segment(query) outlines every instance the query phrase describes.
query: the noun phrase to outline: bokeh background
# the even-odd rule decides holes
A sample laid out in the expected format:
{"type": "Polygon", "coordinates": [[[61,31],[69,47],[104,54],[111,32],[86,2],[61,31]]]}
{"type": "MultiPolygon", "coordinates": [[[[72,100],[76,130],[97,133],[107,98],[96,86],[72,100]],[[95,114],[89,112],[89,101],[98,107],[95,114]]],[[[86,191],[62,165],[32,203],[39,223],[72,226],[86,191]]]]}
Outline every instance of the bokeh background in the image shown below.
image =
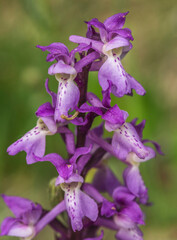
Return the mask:
{"type": "MultiPolygon", "coordinates": [[[[27,166],[25,160],[25,153],[20,153],[15,156],[9,156],[6,152],[7,147],[35,125],[36,121],[35,112],[39,106],[50,99],[45,91],[44,84],[47,74],[47,70],[50,64],[45,62],[46,54],[34,47],[38,44],[47,45],[53,42],[63,42],[71,49],[76,46],[68,40],[70,34],[84,35],[86,31],[86,26],[83,21],[96,17],[101,21],[118,12],[131,11],[127,17],[126,26],[132,29],[134,39],[133,48],[123,61],[124,68],[139,81],[147,91],[146,96],[125,97],[121,99],[113,98],[113,102],[129,112],[129,120],[138,117],[140,121],[146,118],[147,122],[143,137],[152,139],[160,143],[165,154],[163,157],[159,156],[155,159],[141,165],[141,171],[146,184],[149,189],[150,199],[154,204],[144,209],[146,216],[146,225],[143,229],[145,234],[144,240],[177,240],[177,234],[177,57],[177,32],[177,0],[151,0],[147,1],[141,0],[40,0],[1,0],[0,15],[0,52],[1,56],[0,73],[0,103],[1,107],[0,126],[0,192],[11,195],[18,195],[42,203],[46,208],[50,207],[48,196],[48,181],[56,175],[56,171],[52,165],[46,163],[27,166]]],[[[64,146],[59,136],[47,137],[47,152],[57,152],[65,156],[64,146]]],[[[101,91],[97,79],[97,73],[90,74],[89,90],[100,95],[101,91]]],[[[5,206],[2,200],[0,200],[0,222],[6,216],[11,213],[5,206]]],[[[51,230],[47,228],[35,238],[45,240],[52,239],[51,230]]],[[[120,175],[122,167],[115,159],[111,159],[110,165],[115,173],[120,175]]],[[[57,82],[51,79],[50,86],[57,91],[57,82]]],[[[111,239],[112,235],[109,231],[104,239],[111,239]]],[[[2,237],[7,240],[15,238],[2,237]]]]}

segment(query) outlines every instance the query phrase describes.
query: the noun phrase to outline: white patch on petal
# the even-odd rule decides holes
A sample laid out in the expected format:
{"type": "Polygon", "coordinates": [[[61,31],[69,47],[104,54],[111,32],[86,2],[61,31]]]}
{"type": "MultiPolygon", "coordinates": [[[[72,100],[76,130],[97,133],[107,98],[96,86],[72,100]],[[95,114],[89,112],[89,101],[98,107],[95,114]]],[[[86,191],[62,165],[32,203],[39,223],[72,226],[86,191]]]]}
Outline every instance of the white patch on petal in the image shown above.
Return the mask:
{"type": "Polygon", "coordinates": [[[33,238],[34,234],[34,228],[33,226],[29,226],[18,223],[16,223],[10,230],[8,233],[9,236],[11,236],[21,237],[25,240],[29,240],[33,238]]]}

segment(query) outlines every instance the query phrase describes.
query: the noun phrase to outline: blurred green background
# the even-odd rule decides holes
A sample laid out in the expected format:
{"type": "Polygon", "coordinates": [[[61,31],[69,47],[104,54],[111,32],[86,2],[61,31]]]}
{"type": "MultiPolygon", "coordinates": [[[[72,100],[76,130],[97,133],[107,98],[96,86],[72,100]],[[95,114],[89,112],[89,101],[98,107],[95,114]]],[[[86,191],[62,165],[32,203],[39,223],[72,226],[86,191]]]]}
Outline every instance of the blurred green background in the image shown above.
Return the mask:
{"type": "MultiPolygon", "coordinates": [[[[133,98],[127,97],[120,99],[113,98],[113,102],[129,112],[129,121],[137,116],[141,120],[146,119],[147,123],[144,133],[144,138],[152,139],[160,143],[165,154],[164,158],[160,156],[141,165],[141,171],[146,184],[149,189],[150,200],[154,203],[152,207],[146,207],[144,210],[146,214],[146,225],[143,229],[145,234],[144,240],[177,240],[177,124],[177,42],[177,0],[151,0],[147,1],[133,0],[79,0],[1,0],[0,13],[0,47],[1,61],[0,70],[1,74],[0,97],[1,111],[0,124],[1,128],[0,135],[0,192],[11,195],[18,195],[42,203],[46,208],[50,207],[47,191],[48,182],[53,177],[57,175],[56,170],[49,163],[26,165],[24,152],[12,157],[6,153],[7,147],[35,125],[36,121],[35,112],[39,106],[50,99],[45,91],[44,84],[47,74],[47,70],[50,64],[45,62],[46,54],[34,47],[38,44],[47,45],[53,42],[63,42],[71,49],[76,46],[68,41],[70,34],[84,35],[86,31],[86,26],[83,21],[96,17],[101,21],[118,12],[131,11],[127,17],[126,26],[132,29],[134,39],[133,48],[123,61],[124,68],[141,83],[147,91],[146,96],[142,97],[135,94],[133,98]]],[[[66,153],[62,150],[64,146],[59,136],[47,137],[47,152],[57,152],[65,156],[66,153]]],[[[97,79],[97,74],[90,74],[89,90],[101,95],[101,91],[97,79]]],[[[11,212],[6,208],[2,200],[0,200],[0,221],[11,212]]],[[[115,173],[120,174],[122,168],[115,159],[111,159],[110,164],[115,173]]],[[[46,228],[36,239],[52,239],[50,229],[46,228]]],[[[56,92],[58,83],[51,79],[50,85],[56,92]]],[[[110,239],[114,234],[107,232],[104,239],[110,239]]],[[[13,239],[4,236],[2,239],[13,239]]]]}

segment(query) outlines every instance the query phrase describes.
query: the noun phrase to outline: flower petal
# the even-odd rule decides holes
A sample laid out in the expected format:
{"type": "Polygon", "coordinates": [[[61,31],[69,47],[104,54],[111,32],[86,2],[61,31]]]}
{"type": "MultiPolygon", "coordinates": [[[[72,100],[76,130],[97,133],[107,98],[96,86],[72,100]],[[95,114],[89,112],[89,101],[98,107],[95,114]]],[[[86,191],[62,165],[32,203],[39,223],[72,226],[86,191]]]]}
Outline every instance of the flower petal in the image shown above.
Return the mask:
{"type": "Polygon", "coordinates": [[[69,171],[69,168],[68,171],[65,167],[65,171],[62,175],[61,173],[62,169],[61,167],[60,175],[57,178],[55,184],[56,186],[61,184],[64,183],[68,184],[77,183],[83,183],[84,180],[83,177],[76,173],[73,173],[69,171]]]}
{"type": "Polygon", "coordinates": [[[142,204],[146,204],[148,201],[148,190],[145,185],[139,170],[138,166],[129,166],[124,170],[123,177],[126,185],[130,192],[140,199],[140,201],[142,204]]]}
{"type": "Polygon", "coordinates": [[[13,225],[19,221],[18,219],[10,217],[8,217],[4,219],[1,225],[1,232],[0,236],[8,235],[8,234],[10,230],[13,226],[13,225]]]}
{"type": "Polygon", "coordinates": [[[55,167],[58,172],[59,172],[61,166],[66,164],[66,162],[61,156],[56,153],[52,153],[47,155],[46,155],[42,158],[39,157],[34,155],[35,160],[38,161],[48,161],[52,163],[55,167]]]}
{"type": "Polygon", "coordinates": [[[84,57],[75,64],[75,68],[77,72],[77,73],[82,71],[83,67],[84,67],[92,63],[93,63],[93,61],[99,58],[100,58],[100,54],[96,52],[91,52],[93,53],[90,53],[84,57]]]}
{"type": "Polygon", "coordinates": [[[150,154],[150,153],[147,148],[147,147],[142,144],[141,140],[132,124],[130,123],[124,123],[123,125],[116,130],[113,136],[112,143],[112,145],[115,151],[121,160],[125,160],[127,157],[128,153],[132,152],[136,153],[139,158],[144,159],[150,154]]]}
{"type": "Polygon", "coordinates": [[[130,203],[126,205],[120,210],[120,214],[126,216],[134,222],[134,223],[139,224],[144,224],[144,217],[143,212],[142,212],[140,207],[139,206],[136,202],[130,202],[130,203]]]}
{"type": "Polygon", "coordinates": [[[8,207],[18,219],[23,213],[27,211],[32,210],[33,206],[34,203],[31,201],[27,199],[15,196],[9,196],[2,194],[1,196],[3,199],[5,203],[8,207]]]}
{"type": "Polygon", "coordinates": [[[62,75],[62,73],[65,74],[75,75],[76,73],[75,67],[74,69],[72,66],[71,66],[67,64],[66,64],[61,60],[59,61],[56,63],[55,63],[49,67],[48,72],[49,75],[53,75],[61,73],[62,75]]]}
{"type": "Polygon", "coordinates": [[[76,43],[81,44],[79,43],[84,43],[90,45],[91,43],[91,48],[92,48],[97,51],[100,52],[102,52],[103,43],[99,41],[93,40],[88,38],[75,35],[71,35],[69,38],[70,41],[76,43]]]}
{"type": "Polygon", "coordinates": [[[121,97],[126,94],[131,93],[131,88],[126,76],[126,73],[118,57],[116,58],[109,56],[111,57],[108,57],[104,64],[101,67],[99,71],[98,75],[100,86],[101,86],[103,91],[106,91],[109,87],[109,80],[112,84],[111,91],[115,96],[120,97],[121,97]]]}
{"type": "Polygon", "coordinates": [[[143,240],[143,235],[141,231],[138,227],[134,226],[136,227],[130,228],[121,228],[116,235],[116,239],[119,240],[143,240]]]}
{"type": "Polygon", "coordinates": [[[18,222],[14,224],[11,228],[8,233],[9,236],[14,236],[24,238],[32,237],[34,233],[34,229],[33,226],[30,226],[22,224],[19,222],[18,222]]]}
{"type": "Polygon", "coordinates": [[[45,151],[46,135],[51,135],[51,133],[48,128],[42,120],[43,119],[39,119],[37,123],[37,126],[25,134],[24,136],[8,147],[7,151],[9,155],[15,155],[19,152],[21,151],[25,151],[27,154],[26,161],[27,159],[27,164],[31,164],[35,162],[33,155],[34,154],[39,157],[43,157],[45,151]]]}
{"type": "Polygon", "coordinates": [[[132,89],[136,89],[135,90],[138,95],[145,95],[146,91],[145,90],[138,81],[137,81],[130,75],[128,74],[126,75],[132,89]]]}
{"type": "Polygon", "coordinates": [[[27,211],[24,212],[21,217],[23,223],[27,225],[33,226],[37,223],[40,218],[42,214],[42,208],[40,204],[36,204],[32,203],[31,209],[27,211]]]}
{"type": "Polygon", "coordinates": [[[124,47],[126,47],[130,45],[130,43],[128,39],[118,36],[117,36],[105,44],[104,45],[103,49],[104,48],[105,55],[106,53],[106,52],[110,50],[119,48],[124,47]]]}
{"type": "Polygon", "coordinates": [[[83,147],[77,148],[74,154],[70,159],[69,162],[71,163],[75,163],[78,158],[82,155],[85,155],[91,152],[92,146],[91,144],[89,147],[83,147]]]}
{"type": "Polygon", "coordinates": [[[131,30],[128,28],[123,28],[125,29],[121,29],[110,31],[109,34],[109,39],[112,39],[115,34],[117,35],[117,34],[122,37],[127,39],[133,41],[134,39],[132,35],[131,30]]]}
{"type": "Polygon", "coordinates": [[[46,51],[50,52],[47,56],[47,61],[54,61],[55,59],[59,60],[60,56],[61,56],[67,59],[69,54],[69,52],[66,46],[62,43],[56,42],[57,43],[53,43],[47,46],[43,46],[37,45],[36,47],[41,49],[42,51],[46,51]]]}
{"type": "Polygon", "coordinates": [[[64,115],[68,117],[68,110],[73,111],[76,107],[79,101],[80,96],[80,92],[78,88],[75,84],[73,80],[69,78],[68,80],[64,80],[60,79],[59,82],[57,98],[57,100],[54,117],[55,121],[61,122],[66,121],[60,117],[62,116],[60,115],[64,115]]]}
{"type": "Polygon", "coordinates": [[[107,131],[112,131],[116,129],[122,125],[126,120],[128,116],[128,113],[126,111],[120,110],[118,106],[116,105],[107,110],[106,113],[102,116],[102,119],[106,120],[105,121],[105,127],[107,131]]]}
{"type": "Polygon", "coordinates": [[[126,12],[124,13],[119,13],[112,16],[108,18],[104,21],[104,24],[107,30],[107,31],[116,30],[122,28],[125,23],[126,18],[125,20],[126,15],[130,12],[126,12]]]}
{"type": "Polygon", "coordinates": [[[57,94],[53,92],[49,89],[48,82],[49,84],[49,79],[47,78],[45,83],[45,87],[47,92],[52,98],[52,105],[55,109],[57,97],[57,94]]]}
{"type": "Polygon", "coordinates": [[[114,215],[115,215],[116,211],[117,213],[116,209],[115,204],[106,200],[103,200],[103,202],[101,208],[101,216],[106,216],[106,218],[108,218],[114,215]]]}
{"type": "Polygon", "coordinates": [[[120,186],[116,188],[113,193],[113,198],[115,201],[116,202],[120,205],[124,205],[129,203],[133,201],[135,198],[135,197],[127,188],[123,186],[120,186]]]}
{"type": "Polygon", "coordinates": [[[49,102],[42,104],[38,109],[36,112],[36,116],[40,117],[44,117],[53,116],[54,114],[54,109],[51,104],[52,103],[49,102]]]}
{"type": "Polygon", "coordinates": [[[93,18],[93,19],[87,22],[85,22],[89,25],[91,25],[99,29],[100,35],[102,42],[104,42],[108,41],[108,38],[106,29],[103,23],[99,22],[97,18],[93,18]]]}
{"type": "Polygon", "coordinates": [[[104,168],[99,169],[96,173],[94,177],[93,184],[96,189],[100,192],[108,192],[111,197],[114,190],[114,189],[121,185],[121,184],[116,177],[112,171],[108,167],[104,167],[104,168]]]}
{"type": "Polygon", "coordinates": [[[92,221],[96,221],[96,219],[98,215],[98,209],[97,205],[94,200],[80,190],[80,184],[76,183],[73,183],[69,184],[61,185],[62,188],[65,192],[65,200],[67,211],[71,220],[71,223],[73,231],[80,231],[83,227],[82,219],[85,215],[87,217],[92,221]]]}

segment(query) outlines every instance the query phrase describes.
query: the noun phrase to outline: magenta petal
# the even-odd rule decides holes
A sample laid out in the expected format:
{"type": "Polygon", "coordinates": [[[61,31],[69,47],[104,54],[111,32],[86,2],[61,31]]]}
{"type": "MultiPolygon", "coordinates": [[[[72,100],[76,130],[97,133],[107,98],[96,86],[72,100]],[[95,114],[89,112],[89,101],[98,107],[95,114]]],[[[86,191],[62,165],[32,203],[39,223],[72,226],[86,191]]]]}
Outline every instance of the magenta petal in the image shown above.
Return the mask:
{"type": "Polygon", "coordinates": [[[75,54],[78,53],[82,53],[88,51],[91,47],[91,45],[89,45],[82,43],[84,44],[80,44],[70,52],[70,56],[72,60],[73,59],[74,62],[75,54]]]}
{"type": "Polygon", "coordinates": [[[131,202],[128,204],[120,210],[120,214],[126,216],[130,219],[135,223],[138,224],[142,224],[143,226],[144,222],[144,217],[143,212],[142,212],[140,207],[139,206],[136,202],[131,202]]]}
{"type": "Polygon", "coordinates": [[[130,44],[128,39],[118,36],[117,36],[104,45],[104,51],[106,52],[110,50],[122,47],[129,46],[130,44]]]}
{"type": "Polygon", "coordinates": [[[5,219],[4,220],[1,226],[1,236],[5,235],[18,237],[22,238],[26,238],[32,236],[34,234],[34,230],[33,226],[23,225],[25,224],[19,223],[21,222],[17,220],[19,219],[14,219],[10,217],[9,217],[5,219]]]}
{"type": "Polygon", "coordinates": [[[121,228],[116,235],[116,239],[119,240],[143,240],[143,235],[141,231],[138,227],[134,226],[136,227],[130,228],[121,228]]]}
{"type": "Polygon", "coordinates": [[[38,109],[36,112],[36,116],[39,117],[44,117],[53,116],[54,114],[54,109],[51,104],[52,103],[49,102],[42,104],[38,109]]]}
{"type": "Polygon", "coordinates": [[[136,197],[140,198],[140,202],[143,204],[146,204],[148,200],[148,190],[145,185],[141,175],[137,166],[128,166],[124,171],[123,175],[125,183],[130,192],[136,196],[136,197]]]}
{"type": "Polygon", "coordinates": [[[136,123],[138,119],[136,118],[134,119],[130,122],[133,126],[141,139],[142,139],[143,135],[143,131],[145,127],[146,121],[147,120],[144,120],[140,123],[136,125],[136,123]]]}
{"type": "Polygon", "coordinates": [[[80,92],[78,88],[72,79],[67,79],[69,80],[60,80],[59,83],[58,89],[57,100],[54,117],[55,121],[65,121],[61,118],[61,114],[62,115],[68,116],[68,111],[73,111],[76,107],[79,101],[80,96],[80,92]]]}
{"type": "Polygon", "coordinates": [[[8,235],[8,233],[15,223],[17,223],[19,220],[15,218],[10,217],[6,217],[8,218],[5,218],[1,224],[1,232],[0,236],[8,235]]]}
{"type": "Polygon", "coordinates": [[[98,107],[91,106],[86,103],[82,104],[78,110],[78,111],[82,113],[93,112],[97,114],[98,115],[102,116],[103,114],[102,110],[98,107]]]}
{"type": "Polygon", "coordinates": [[[129,28],[123,28],[125,29],[121,29],[110,31],[109,33],[109,37],[111,40],[113,35],[114,36],[116,34],[120,35],[120,36],[132,41],[135,39],[133,37],[131,31],[129,28]]]}
{"type": "Polygon", "coordinates": [[[103,108],[104,107],[102,103],[98,97],[93,93],[92,92],[88,92],[87,95],[87,100],[89,103],[90,104],[95,107],[98,107],[103,108]]]}
{"type": "Polygon", "coordinates": [[[89,25],[91,25],[99,29],[100,35],[102,42],[104,42],[108,41],[108,38],[106,29],[103,23],[99,22],[97,18],[95,18],[86,23],[89,25]]]}
{"type": "Polygon", "coordinates": [[[80,195],[81,205],[83,212],[83,214],[87,217],[92,221],[95,222],[98,216],[98,208],[96,203],[93,199],[83,192],[81,190],[80,195]]]}
{"type": "Polygon", "coordinates": [[[122,205],[123,203],[123,205],[131,202],[135,199],[135,197],[127,188],[123,186],[120,186],[116,188],[113,193],[113,198],[117,203],[122,205]]]}
{"type": "MultiPolygon", "coordinates": [[[[128,113],[122,110],[121,111],[117,105],[116,105],[112,107],[108,109],[108,110],[102,117],[105,121],[110,123],[110,125],[116,125],[116,128],[120,126],[124,123],[128,116],[128,113]]],[[[106,124],[105,123],[105,127],[108,131],[110,130],[106,128],[106,124]]]]}
{"type": "Polygon", "coordinates": [[[127,78],[130,84],[132,89],[136,89],[135,90],[138,95],[145,95],[146,91],[145,90],[138,81],[135,80],[131,75],[127,74],[127,78]]]}
{"type": "Polygon", "coordinates": [[[91,154],[87,154],[82,156],[78,159],[77,164],[78,175],[79,174],[81,174],[84,168],[89,161],[92,155],[91,154]]]}
{"type": "Polygon", "coordinates": [[[33,155],[34,154],[40,157],[41,157],[44,155],[45,151],[46,135],[48,134],[48,130],[43,130],[38,126],[37,126],[27,133],[21,138],[14,143],[8,147],[7,151],[9,155],[15,155],[19,152],[21,151],[25,151],[27,154],[27,155],[26,159],[28,164],[31,164],[35,162],[33,155]]]}
{"type": "Polygon", "coordinates": [[[52,104],[55,109],[57,97],[57,94],[53,92],[49,89],[48,82],[49,84],[49,79],[47,78],[45,83],[45,87],[47,92],[52,98],[52,104]]]}
{"type": "Polygon", "coordinates": [[[90,147],[83,147],[77,148],[74,154],[70,159],[70,163],[75,163],[78,158],[82,155],[86,155],[86,154],[90,153],[91,149],[92,149],[92,145],[88,146],[90,147]]]}
{"type": "Polygon", "coordinates": [[[67,164],[66,163],[66,162],[61,156],[56,153],[52,153],[47,155],[46,155],[42,158],[39,157],[34,155],[36,161],[48,161],[52,163],[55,167],[58,172],[59,172],[61,165],[67,164]]]}
{"type": "Polygon", "coordinates": [[[79,183],[70,183],[72,184],[62,185],[62,188],[65,192],[65,200],[67,211],[71,220],[71,223],[73,231],[80,231],[83,227],[82,219],[86,216],[87,217],[92,221],[96,221],[98,214],[98,209],[97,205],[94,200],[80,190],[80,185],[77,184],[79,183]]]}
{"type": "Polygon", "coordinates": [[[150,154],[147,148],[142,144],[141,140],[132,124],[128,123],[124,123],[123,125],[116,130],[113,136],[112,143],[112,145],[115,151],[118,155],[121,160],[125,160],[130,152],[134,152],[139,158],[144,159],[150,154]]]}
{"type": "Polygon", "coordinates": [[[98,170],[95,175],[94,177],[93,184],[96,189],[100,192],[108,192],[111,197],[114,190],[114,189],[121,185],[121,184],[118,180],[114,174],[108,167],[104,167],[104,168],[98,170]]]}
{"type": "Polygon", "coordinates": [[[98,74],[99,82],[101,86],[103,91],[106,91],[109,87],[109,80],[112,84],[111,90],[114,95],[118,97],[121,97],[126,94],[131,93],[131,90],[130,85],[127,79],[125,70],[123,68],[119,58],[115,59],[114,57],[108,57],[108,58],[105,62],[101,67],[98,74]]]}
{"type": "Polygon", "coordinates": [[[161,147],[157,142],[150,140],[144,140],[141,142],[146,143],[147,142],[148,144],[148,142],[152,143],[155,147],[155,148],[160,155],[164,155],[164,154],[161,149],[161,147]]]}
{"type": "MultiPolygon", "coordinates": [[[[13,213],[17,218],[21,217],[24,213],[30,211],[35,210],[36,214],[39,215],[41,214],[41,209],[42,211],[40,204],[36,205],[31,201],[27,199],[15,196],[8,196],[3,194],[1,195],[4,201],[8,207],[13,213]]],[[[33,218],[34,220],[34,217],[33,218]]],[[[38,217],[37,218],[38,220],[38,217]]]]}
{"type": "Polygon", "coordinates": [[[49,61],[54,61],[56,58],[56,60],[63,59],[66,61],[69,61],[69,52],[66,46],[62,43],[56,42],[57,43],[53,43],[47,46],[42,46],[38,45],[35,47],[39,48],[43,51],[48,51],[49,53],[46,60],[49,61]]]}
{"type": "MultiPolygon", "coordinates": [[[[61,184],[64,183],[68,184],[77,183],[83,183],[84,179],[83,181],[83,177],[76,173],[72,173],[73,174],[69,175],[71,172],[70,173],[70,169],[66,169],[65,167],[65,173],[62,174],[57,177],[55,184],[56,186],[61,184]],[[64,176],[68,178],[64,178],[61,176],[66,175],[64,176]]],[[[60,174],[63,169],[61,168],[60,174]]]]}
{"type": "Polygon", "coordinates": [[[117,213],[116,209],[115,204],[106,200],[103,200],[102,206],[101,209],[101,216],[106,216],[106,218],[108,218],[114,215],[116,214],[114,213],[117,213]]]}
{"type": "Polygon", "coordinates": [[[104,24],[106,28],[108,31],[115,30],[122,28],[124,26],[126,18],[125,20],[126,15],[130,12],[126,12],[124,13],[119,13],[112,16],[108,18],[104,21],[104,24]]]}
{"type": "Polygon", "coordinates": [[[75,68],[77,72],[77,73],[82,71],[83,67],[89,64],[94,63],[92,62],[100,57],[100,54],[96,52],[93,52],[89,54],[84,57],[75,64],[75,68]]]}
{"type": "Polygon", "coordinates": [[[37,45],[36,47],[41,49],[43,51],[47,51],[52,53],[56,53],[56,52],[58,53],[69,54],[69,52],[66,46],[62,43],[58,42],[55,42],[47,46],[43,46],[37,45]]]}
{"type": "Polygon", "coordinates": [[[61,60],[59,61],[56,63],[55,63],[49,67],[48,72],[49,75],[54,75],[59,73],[63,73],[67,74],[74,75],[76,74],[76,70],[71,66],[67,64],[66,64],[61,60]]]}
{"type": "Polygon", "coordinates": [[[87,38],[79,36],[73,35],[72,34],[69,38],[70,41],[73,42],[78,43],[78,44],[82,43],[90,45],[91,43],[92,48],[97,51],[102,52],[103,43],[99,41],[94,40],[87,38]]]}
{"type": "Polygon", "coordinates": [[[31,225],[33,226],[37,223],[40,218],[42,214],[42,208],[40,204],[38,204],[32,203],[31,209],[27,211],[24,212],[21,217],[23,223],[27,225],[31,225]]]}

